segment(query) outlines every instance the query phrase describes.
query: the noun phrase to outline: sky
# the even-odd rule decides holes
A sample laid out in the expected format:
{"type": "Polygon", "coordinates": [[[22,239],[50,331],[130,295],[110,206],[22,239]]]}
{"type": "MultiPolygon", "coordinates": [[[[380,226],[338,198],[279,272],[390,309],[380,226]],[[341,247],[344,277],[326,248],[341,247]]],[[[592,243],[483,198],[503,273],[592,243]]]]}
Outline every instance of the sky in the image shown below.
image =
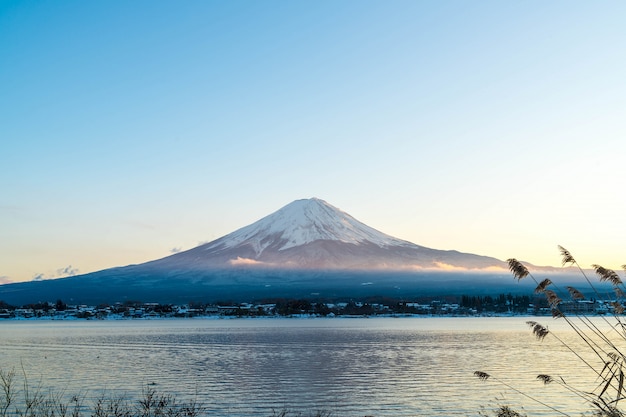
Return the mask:
{"type": "Polygon", "coordinates": [[[318,197],[384,233],[435,249],[451,249],[504,259],[513,257],[538,265],[561,265],[557,244],[567,248],[584,268],[596,263],[617,270],[625,263],[626,103],[626,1],[492,1],[244,0],[26,1],[0,0],[0,283],[66,276],[152,260],[211,241],[258,220],[296,199],[318,197]]]}

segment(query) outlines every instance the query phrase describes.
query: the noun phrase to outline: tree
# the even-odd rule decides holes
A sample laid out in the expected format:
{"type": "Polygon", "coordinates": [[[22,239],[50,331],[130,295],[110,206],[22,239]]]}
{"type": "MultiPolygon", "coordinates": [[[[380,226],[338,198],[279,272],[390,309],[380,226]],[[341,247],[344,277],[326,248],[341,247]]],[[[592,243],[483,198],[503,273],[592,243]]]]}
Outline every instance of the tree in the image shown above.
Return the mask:
{"type": "Polygon", "coordinates": [[[55,304],[55,309],[58,311],[64,311],[67,309],[67,305],[60,299],[58,299],[55,304]]]}

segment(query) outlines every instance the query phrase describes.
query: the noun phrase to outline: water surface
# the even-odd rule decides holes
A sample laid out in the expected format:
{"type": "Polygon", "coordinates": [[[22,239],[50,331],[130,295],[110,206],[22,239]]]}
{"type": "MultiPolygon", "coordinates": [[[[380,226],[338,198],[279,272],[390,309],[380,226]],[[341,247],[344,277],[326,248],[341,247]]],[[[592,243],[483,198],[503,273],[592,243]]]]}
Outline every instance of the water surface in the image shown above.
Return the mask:
{"type": "MultiPolygon", "coordinates": [[[[195,398],[207,406],[211,416],[270,416],[273,410],[311,411],[326,410],[337,416],[431,416],[478,415],[481,407],[492,408],[501,403],[522,407],[530,415],[554,415],[553,411],[541,407],[494,381],[480,381],[472,373],[480,369],[571,414],[578,415],[590,408],[557,386],[544,386],[534,378],[539,374],[563,375],[570,383],[592,388],[594,379],[579,360],[550,336],[540,343],[532,335],[523,317],[506,318],[387,318],[279,319],[207,319],[112,321],[0,321],[1,369],[24,369],[30,384],[70,394],[80,393],[88,398],[106,395],[139,396],[147,384],[162,392],[175,393],[180,399],[195,398]]],[[[538,319],[573,344],[577,340],[561,323],[547,317],[538,319]]]]}

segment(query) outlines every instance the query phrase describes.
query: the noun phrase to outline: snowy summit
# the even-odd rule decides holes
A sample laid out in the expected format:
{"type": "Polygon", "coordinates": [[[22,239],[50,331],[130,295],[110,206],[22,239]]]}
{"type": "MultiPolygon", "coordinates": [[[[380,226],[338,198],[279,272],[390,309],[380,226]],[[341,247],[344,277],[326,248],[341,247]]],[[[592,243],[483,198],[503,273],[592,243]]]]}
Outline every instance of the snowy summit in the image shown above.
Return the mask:
{"type": "Polygon", "coordinates": [[[348,214],[318,198],[295,200],[281,209],[248,226],[242,228],[205,246],[207,250],[219,247],[232,248],[245,244],[252,246],[259,257],[267,247],[271,246],[279,251],[312,243],[316,241],[334,241],[353,244],[357,245],[366,242],[372,243],[380,247],[403,245],[412,245],[408,242],[397,239],[376,230],[358,221],[348,214]]]}

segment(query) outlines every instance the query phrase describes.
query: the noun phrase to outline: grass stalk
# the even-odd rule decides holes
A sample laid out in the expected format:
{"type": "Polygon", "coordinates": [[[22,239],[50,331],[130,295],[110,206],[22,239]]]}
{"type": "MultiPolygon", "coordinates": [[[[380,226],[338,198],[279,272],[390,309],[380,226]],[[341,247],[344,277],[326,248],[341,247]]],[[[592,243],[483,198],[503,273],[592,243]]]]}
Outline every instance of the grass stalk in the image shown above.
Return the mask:
{"type": "MultiPolygon", "coordinates": [[[[615,337],[626,342],[626,326],[621,316],[624,312],[622,300],[626,288],[616,272],[598,265],[592,265],[600,282],[607,282],[612,284],[615,294],[614,298],[610,296],[613,316],[615,323],[611,323],[605,316],[601,317],[609,326],[610,332],[602,331],[588,315],[576,313],[571,317],[563,312],[560,306],[564,297],[575,303],[586,298],[577,288],[567,287],[565,292],[549,279],[539,282],[525,265],[513,258],[508,260],[509,268],[515,278],[519,281],[528,277],[536,283],[536,292],[545,296],[555,319],[563,319],[592,355],[598,358],[601,364],[600,366],[592,364],[585,356],[580,347],[570,345],[556,334],[549,332],[547,328],[533,321],[528,322],[537,338],[541,340],[549,335],[553,337],[563,346],[576,356],[586,367],[592,371],[599,382],[594,390],[590,392],[582,391],[567,384],[563,378],[554,379],[548,375],[542,374],[537,377],[546,384],[556,381],[559,385],[593,405],[596,416],[613,417],[626,415],[619,407],[620,401],[626,398],[626,354],[615,341],[615,337]]],[[[601,299],[600,293],[580,265],[568,250],[559,245],[563,266],[572,265],[576,267],[590,287],[597,299],[601,299]]],[[[568,415],[522,392],[507,382],[494,378],[493,379],[510,389],[560,414],[568,415]]],[[[477,370],[474,375],[483,380],[493,377],[488,374],[477,370]]]]}

